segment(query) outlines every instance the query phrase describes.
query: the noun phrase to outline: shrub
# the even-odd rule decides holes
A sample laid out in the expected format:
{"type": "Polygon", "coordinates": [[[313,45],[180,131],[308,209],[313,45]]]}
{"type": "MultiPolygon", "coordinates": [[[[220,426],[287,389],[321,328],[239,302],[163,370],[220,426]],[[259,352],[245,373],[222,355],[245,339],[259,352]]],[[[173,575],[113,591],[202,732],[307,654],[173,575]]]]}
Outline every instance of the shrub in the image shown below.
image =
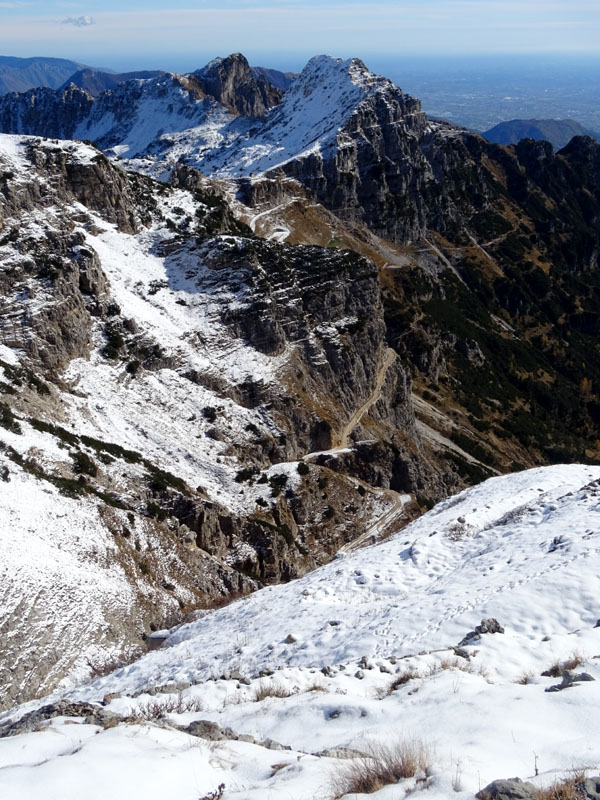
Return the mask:
{"type": "Polygon", "coordinates": [[[251,480],[256,473],[256,470],[252,468],[241,468],[237,473],[235,477],[235,481],[239,483],[245,482],[251,480]]]}
{"type": "Polygon", "coordinates": [[[70,454],[73,461],[73,471],[78,474],[86,474],[96,478],[98,470],[94,460],[86,454],[80,451],[70,454]]]}
{"type": "Polygon", "coordinates": [[[297,470],[298,474],[302,476],[308,475],[310,470],[308,465],[305,461],[301,461],[298,463],[297,470]]]}
{"type": "Polygon", "coordinates": [[[418,772],[427,772],[431,759],[430,751],[420,738],[402,740],[391,744],[378,743],[370,745],[364,755],[344,763],[334,778],[332,788],[337,799],[348,794],[370,794],[401,780],[414,777],[418,772]]]}
{"type": "Polygon", "coordinates": [[[148,477],[150,488],[156,492],[165,491],[168,487],[172,488],[186,496],[190,496],[190,490],[184,480],[165,470],[160,469],[144,458],[143,462],[150,473],[148,477]]]}
{"type": "Polygon", "coordinates": [[[140,361],[135,359],[131,361],[126,365],[126,371],[133,376],[136,375],[141,365],[140,361]]]}
{"type": "Polygon", "coordinates": [[[33,428],[41,432],[49,433],[64,442],[71,445],[77,445],[79,442],[79,437],[75,434],[63,428],[44,421],[33,418],[29,418],[29,422],[33,428]]]}
{"type": "Polygon", "coordinates": [[[124,346],[125,342],[121,332],[111,323],[107,323],[105,327],[104,332],[107,342],[102,351],[103,355],[107,358],[112,359],[116,359],[119,355],[121,350],[124,346]]]}
{"type": "Polygon", "coordinates": [[[283,473],[280,473],[270,476],[269,481],[271,488],[271,493],[272,497],[277,497],[281,492],[286,485],[288,480],[288,476],[283,473]]]}
{"type": "Polygon", "coordinates": [[[181,691],[175,695],[165,695],[159,699],[158,698],[139,703],[133,711],[129,718],[130,722],[152,721],[157,720],[168,714],[198,713],[204,711],[204,705],[200,699],[201,698],[184,696],[181,691]]]}
{"type": "Polygon", "coordinates": [[[159,521],[163,521],[167,518],[168,514],[166,510],[162,508],[157,504],[153,502],[147,502],[147,515],[155,518],[159,521]]]}
{"type": "MultiPolygon", "coordinates": [[[[80,439],[81,443],[99,453],[106,452],[129,463],[138,463],[142,461],[142,457],[140,453],[126,449],[115,443],[107,442],[85,435],[81,435],[80,439]]],[[[77,441],[77,436],[74,440],[77,441]]]]}
{"type": "Polygon", "coordinates": [[[6,403],[0,402],[0,425],[11,432],[17,434],[21,434],[22,432],[21,426],[15,417],[11,409],[6,403]]]}
{"type": "Polygon", "coordinates": [[[204,407],[202,412],[204,417],[211,423],[214,423],[217,417],[217,411],[214,407],[208,406],[204,407]]]}

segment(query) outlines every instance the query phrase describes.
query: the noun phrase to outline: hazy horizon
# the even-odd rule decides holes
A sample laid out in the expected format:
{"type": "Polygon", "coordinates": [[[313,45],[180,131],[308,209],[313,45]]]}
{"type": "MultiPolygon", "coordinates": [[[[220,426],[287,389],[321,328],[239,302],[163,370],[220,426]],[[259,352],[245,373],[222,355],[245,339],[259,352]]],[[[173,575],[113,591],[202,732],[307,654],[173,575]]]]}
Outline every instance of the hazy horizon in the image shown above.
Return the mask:
{"type": "Polygon", "coordinates": [[[596,0],[393,0],[362,3],[333,0],[235,0],[177,1],[177,8],[170,8],[161,0],[90,0],[86,2],[59,0],[0,0],[0,53],[16,56],[52,55],[111,69],[154,68],[182,71],[194,69],[216,55],[243,51],[254,64],[270,59],[273,67],[297,70],[315,53],[383,59],[401,56],[436,57],[567,54],[571,57],[597,56],[600,37],[600,7],[596,0]]]}

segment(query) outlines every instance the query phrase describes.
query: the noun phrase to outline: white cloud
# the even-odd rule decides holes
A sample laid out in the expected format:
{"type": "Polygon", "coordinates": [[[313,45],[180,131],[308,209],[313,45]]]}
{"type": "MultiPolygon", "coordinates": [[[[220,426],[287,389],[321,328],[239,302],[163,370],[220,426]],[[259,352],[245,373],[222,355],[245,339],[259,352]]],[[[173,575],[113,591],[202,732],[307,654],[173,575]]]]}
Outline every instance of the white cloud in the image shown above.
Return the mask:
{"type": "Polygon", "coordinates": [[[77,17],[68,17],[63,20],[62,24],[68,24],[73,25],[77,27],[85,27],[90,26],[94,24],[93,18],[89,15],[84,15],[77,17]]]}

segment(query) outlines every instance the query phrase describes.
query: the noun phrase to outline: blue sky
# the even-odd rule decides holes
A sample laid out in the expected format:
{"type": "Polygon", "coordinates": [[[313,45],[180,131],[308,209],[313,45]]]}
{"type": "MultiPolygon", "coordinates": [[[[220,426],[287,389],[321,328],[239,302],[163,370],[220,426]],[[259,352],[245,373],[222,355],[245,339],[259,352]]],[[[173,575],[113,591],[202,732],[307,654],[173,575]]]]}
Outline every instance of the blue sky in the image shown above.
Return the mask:
{"type": "Polygon", "coordinates": [[[570,53],[600,55],[600,0],[374,0],[370,2],[342,2],[338,0],[209,0],[205,1],[173,0],[174,9],[159,0],[54,1],[0,0],[0,55],[67,57],[90,64],[121,69],[139,67],[185,70],[201,66],[212,57],[238,51],[244,52],[252,62],[297,69],[312,55],[324,52],[345,57],[357,55],[365,59],[436,55],[570,53]]]}

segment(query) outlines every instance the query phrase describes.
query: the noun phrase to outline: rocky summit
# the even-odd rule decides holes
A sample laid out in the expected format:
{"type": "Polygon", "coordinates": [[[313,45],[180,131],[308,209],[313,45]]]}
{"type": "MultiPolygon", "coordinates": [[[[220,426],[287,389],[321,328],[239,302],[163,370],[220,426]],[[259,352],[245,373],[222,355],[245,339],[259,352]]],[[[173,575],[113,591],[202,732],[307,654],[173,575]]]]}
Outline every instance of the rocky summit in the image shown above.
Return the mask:
{"type": "MultiPolygon", "coordinates": [[[[110,86],[41,88],[0,96],[0,609],[0,742],[38,735],[64,736],[58,716],[80,725],[84,752],[99,729],[122,750],[128,731],[152,724],[133,749],[171,746],[178,766],[191,738],[208,739],[263,765],[237,781],[244,797],[265,797],[268,780],[281,792],[289,777],[293,797],[339,797],[379,790],[348,782],[332,762],[375,759],[359,719],[378,717],[377,736],[398,716],[397,697],[428,727],[438,707],[442,726],[457,715],[460,701],[495,719],[506,701],[514,711],[531,683],[544,698],[527,697],[529,713],[576,730],[586,706],[563,698],[592,693],[598,670],[570,642],[594,648],[596,549],[593,523],[600,458],[600,360],[597,343],[600,308],[600,144],[578,135],[557,153],[549,143],[526,139],[506,147],[423,114],[419,102],[357,60],[315,56],[297,77],[253,67],[236,53],[186,75],[116,76],[110,86]],[[248,724],[256,703],[287,698],[286,712],[259,715],[265,724],[248,724]],[[273,749],[292,752],[291,760],[271,765],[273,749]],[[308,742],[316,718],[334,722],[308,742]],[[554,656],[556,668],[547,676],[541,662],[554,656]],[[312,694],[302,711],[293,696],[312,694]]],[[[538,778],[507,742],[509,721],[495,730],[498,764],[471,747],[484,728],[459,736],[469,766],[448,766],[425,754],[410,775],[392,774],[437,798],[459,793],[520,791],[506,777],[538,778]]],[[[218,769],[201,743],[203,777],[194,792],[204,800],[238,797],[221,752],[218,769]]],[[[535,731],[546,771],[560,768],[550,743],[535,731]]],[[[15,769],[7,744],[0,761],[15,769]]],[[[48,764],[65,753],[51,745],[48,764]]]]}

